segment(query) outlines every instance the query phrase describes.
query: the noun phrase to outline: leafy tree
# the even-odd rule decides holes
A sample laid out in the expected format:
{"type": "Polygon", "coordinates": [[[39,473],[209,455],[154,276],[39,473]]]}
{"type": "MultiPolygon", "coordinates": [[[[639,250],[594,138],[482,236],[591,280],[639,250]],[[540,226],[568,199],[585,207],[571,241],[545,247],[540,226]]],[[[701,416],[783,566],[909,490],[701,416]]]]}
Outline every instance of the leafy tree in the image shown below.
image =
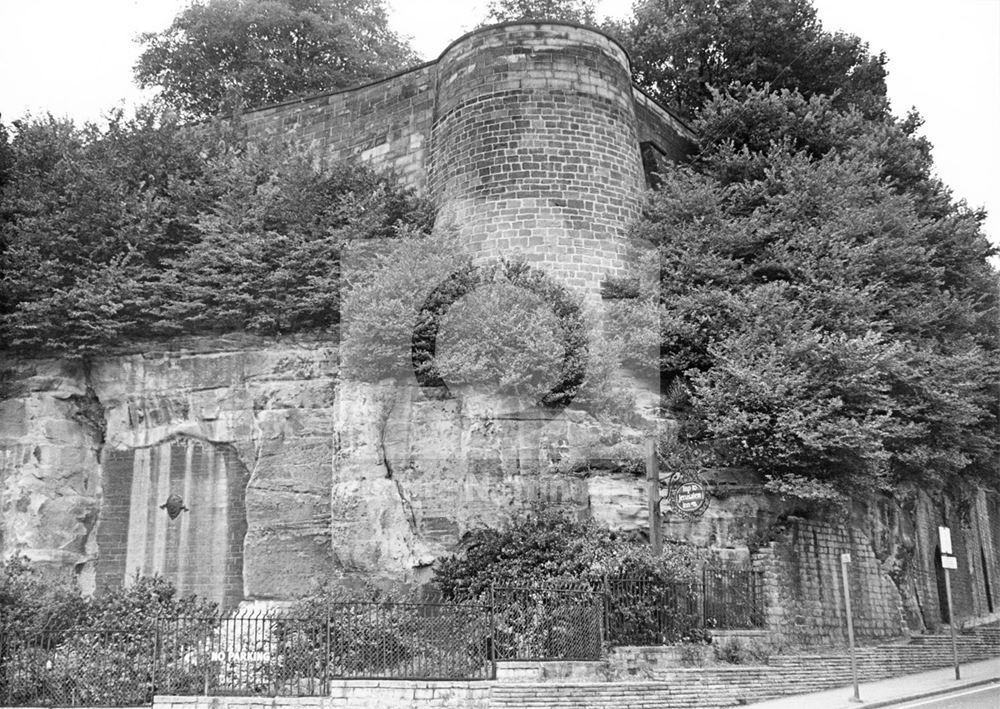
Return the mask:
{"type": "Polygon", "coordinates": [[[106,131],[50,118],[15,121],[10,181],[0,196],[0,270],[0,339],[8,348],[31,352],[87,354],[133,340],[174,335],[239,330],[267,334],[330,328],[338,322],[338,248],[346,241],[394,236],[398,223],[426,230],[432,217],[428,206],[388,179],[362,167],[337,166],[320,172],[306,155],[279,144],[247,145],[237,125],[217,124],[190,128],[146,110],[133,119],[114,114],[106,131]]]}
{"type": "MultiPolygon", "coordinates": [[[[9,178],[9,174],[13,164],[13,156],[11,148],[9,144],[9,133],[6,127],[0,122],[0,189],[1,191],[9,178]]],[[[0,214],[0,220],[4,217],[0,214]]]]}
{"type": "Polygon", "coordinates": [[[634,17],[622,24],[609,24],[609,29],[620,36],[631,54],[636,80],[671,108],[688,117],[710,99],[710,88],[724,89],[735,81],[758,88],[768,85],[773,89],[794,88],[806,96],[835,94],[837,106],[856,106],[867,116],[883,116],[887,110],[884,55],[871,56],[865,43],[854,35],[824,32],[810,0],[638,0],[634,7],[634,17]]]}
{"type": "Polygon", "coordinates": [[[159,87],[161,101],[186,117],[202,117],[240,106],[257,106],[277,102],[294,96],[349,87],[381,78],[418,61],[406,43],[388,28],[384,0],[199,0],[181,12],[165,31],[140,34],[139,42],[145,47],[133,71],[140,87],[159,87]]]}
{"type": "Polygon", "coordinates": [[[765,476],[772,490],[819,502],[864,498],[873,491],[914,487],[941,488],[975,478],[996,486],[998,398],[997,275],[987,259],[994,252],[980,230],[982,214],[951,203],[948,193],[931,175],[927,143],[912,136],[915,120],[869,120],[856,110],[838,110],[830,97],[742,88],[727,96],[716,94],[695,123],[704,140],[696,163],[667,174],[636,233],[659,244],[663,272],[661,370],[689,387],[687,434],[690,442],[711,442],[722,463],[751,467],[765,476]]]}
{"type": "Polygon", "coordinates": [[[488,7],[487,21],[492,22],[499,22],[523,20],[557,20],[590,24],[595,24],[595,2],[591,0],[491,0],[488,7]]]}

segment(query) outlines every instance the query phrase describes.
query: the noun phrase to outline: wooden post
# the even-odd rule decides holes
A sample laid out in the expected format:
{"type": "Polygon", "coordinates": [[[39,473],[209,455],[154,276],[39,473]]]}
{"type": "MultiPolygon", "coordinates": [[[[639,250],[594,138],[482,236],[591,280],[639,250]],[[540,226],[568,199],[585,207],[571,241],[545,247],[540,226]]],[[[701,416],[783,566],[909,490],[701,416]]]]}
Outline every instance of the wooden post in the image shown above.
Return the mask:
{"type": "Polygon", "coordinates": [[[658,462],[656,451],[656,440],[653,436],[646,438],[646,466],[648,493],[649,534],[652,553],[658,557],[662,552],[662,524],[660,500],[660,484],[658,462]]]}
{"type": "Polygon", "coordinates": [[[852,702],[860,702],[859,689],[853,620],[848,568],[851,558],[850,553],[842,553],[841,558],[842,574],[844,593],[849,643],[850,661],[853,688],[853,692],[852,702]]]}

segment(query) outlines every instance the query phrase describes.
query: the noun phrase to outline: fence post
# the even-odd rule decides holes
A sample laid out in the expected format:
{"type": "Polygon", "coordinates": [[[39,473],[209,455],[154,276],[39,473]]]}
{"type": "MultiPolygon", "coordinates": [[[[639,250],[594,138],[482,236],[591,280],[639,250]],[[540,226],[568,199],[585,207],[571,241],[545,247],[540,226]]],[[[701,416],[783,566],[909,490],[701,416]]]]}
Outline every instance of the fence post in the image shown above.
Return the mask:
{"type": "Polygon", "coordinates": [[[707,598],[708,590],[707,577],[708,562],[706,561],[702,567],[701,591],[700,596],[700,608],[701,624],[702,628],[707,628],[708,623],[707,612],[708,605],[707,598]]]}
{"type": "Polygon", "coordinates": [[[159,615],[155,615],[153,620],[151,669],[150,674],[150,704],[154,703],[157,685],[157,662],[159,651],[159,615]]]}
{"type": "Polygon", "coordinates": [[[323,669],[323,681],[324,685],[323,692],[326,696],[330,694],[330,681],[329,670],[331,659],[331,619],[329,610],[326,615],[325,638],[325,649],[323,669]]]}
{"type": "Polygon", "coordinates": [[[609,587],[607,575],[606,573],[602,575],[601,602],[602,606],[601,625],[601,640],[602,644],[610,641],[610,635],[608,627],[610,611],[609,613],[610,600],[609,587]]]}
{"type": "Polygon", "coordinates": [[[489,633],[488,638],[487,658],[489,665],[490,678],[495,680],[497,673],[497,659],[496,661],[497,634],[495,612],[495,594],[494,585],[492,582],[489,587],[488,602],[489,633]]]}

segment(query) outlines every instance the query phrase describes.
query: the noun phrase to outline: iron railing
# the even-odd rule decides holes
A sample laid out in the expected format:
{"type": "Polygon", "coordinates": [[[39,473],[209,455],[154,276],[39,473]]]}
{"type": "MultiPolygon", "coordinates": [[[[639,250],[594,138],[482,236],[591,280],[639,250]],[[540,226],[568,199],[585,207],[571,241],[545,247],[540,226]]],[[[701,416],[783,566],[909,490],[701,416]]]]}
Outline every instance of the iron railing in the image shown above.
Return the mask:
{"type": "Polygon", "coordinates": [[[591,660],[600,658],[602,650],[602,615],[603,593],[587,584],[575,584],[570,586],[493,587],[492,592],[494,658],[500,660],[591,660]]]}
{"type": "Polygon", "coordinates": [[[704,626],[709,629],[755,629],[764,627],[765,623],[763,584],[763,575],[761,571],[747,567],[711,564],[707,564],[703,567],[699,593],[702,603],[701,613],[704,626]]]}
{"type": "Polygon", "coordinates": [[[153,636],[148,630],[125,630],[117,628],[75,628],[55,629],[47,628],[26,633],[0,633],[0,704],[9,706],[131,706],[151,703],[153,694],[153,636]]]}
{"type": "Polygon", "coordinates": [[[0,625],[0,706],[133,706],[151,703],[154,694],[190,695],[325,696],[335,678],[489,680],[497,660],[598,660],[607,645],[645,645],[675,643],[706,630],[762,627],[764,621],[759,575],[748,568],[707,565],[697,582],[678,584],[650,578],[613,578],[546,586],[495,586],[479,601],[442,603],[328,603],[304,616],[269,609],[265,612],[239,611],[229,616],[140,619],[129,627],[70,627],[12,631],[0,625]]]}
{"type": "Polygon", "coordinates": [[[696,587],[690,584],[666,583],[654,579],[632,578],[605,579],[603,613],[605,639],[611,646],[626,645],[653,645],[670,644],[682,641],[705,626],[701,612],[701,601],[696,587]]]}

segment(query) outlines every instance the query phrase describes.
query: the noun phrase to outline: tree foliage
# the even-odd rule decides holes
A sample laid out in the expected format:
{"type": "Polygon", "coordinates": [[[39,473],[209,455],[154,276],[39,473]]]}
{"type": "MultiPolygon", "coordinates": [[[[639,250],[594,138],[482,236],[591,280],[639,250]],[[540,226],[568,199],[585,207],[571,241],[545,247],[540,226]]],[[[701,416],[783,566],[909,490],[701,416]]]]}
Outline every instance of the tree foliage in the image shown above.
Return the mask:
{"type": "Polygon", "coordinates": [[[594,0],[491,0],[488,6],[487,22],[499,22],[529,20],[552,20],[574,22],[585,24],[594,24],[596,20],[594,0]]]}
{"type": "Polygon", "coordinates": [[[417,58],[406,42],[389,29],[384,0],[198,0],[178,14],[166,30],[141,34],[138,41],[145,47],[133,71],[140,87],[159,87],[161,101],[187,117],[202,117],[240,106],[259,106],[305,94],[344,88],[375,80],[417,62],[417,58]]]}
{"type": "Polygon", "coordinates": [[[623,40],[630,53],[637,82],[683,116],[690,116],[711,98],[710,88],[724,89],[735,81],[758,88],[768,85],[773,89],[794,88],[806,96],[821,95],[835,96],[837,106],[855,106],[867,116],[880,116],[886,112],[885,55],[870,55],[867,45],[854,35],[824,32],[810,0],[637,0],[632,19],[608,27],[623,40]]]}
{"type": "Polygon", "coordinates": [[[688,432],[691,441],[711,441],[723,463],[750,467],[765,475],[772,490],[818,501],[863,498],[871,492],[916,485],[940,488],[973,477],[997,485],[998,332],[997,275],[987,260],[994,251],[979,229],[983,214],[952,203],[946,189],[932,177],[927,143],[913,136],[917,118],[870,120],[857,110],[839,110],[832,98],[742,87],[726,96],[715,94],[696,122],[703,143],[695,163],[667,174],[636,232],[658,244],[663,265],[661,369],[670,377],[685,379],[690,390],[688,432]]]}
{"type": "Polygon", "coordinates": [[[468,594],[478,596],[493,584],[521,586],[559,582],[597,581],[605,577],[647,577],[669,582],[690,582],[695,578],[700,553],[689,545],[669,544],[660,557],[653,557],[647,542],[624,533],[612,531],[590,520],[582,521],[559,512],[533,511],[516,516],[503,528],[481,528],[471,531],[463,541],[463,551],[441,559],[435,567],[435,582],[447,597],[468,594]]]}
{"type": "Polygon", "coordinates": [[[416,374],[425,385],[449,387],[519,399],[519,406],[572,404],[599,416],[620,416],[633,408],[628,394],[616,379],[621,349],[603,339],[593,317],[573,293],[519,259],[476,265],[453,233],[428,235],[413,233],[387,243],[356,242],[344,261],[341,357],[343,375],[357,381],[409,380],[416,374]]]}
{"type": "Polygon", "coordinates": [[[362,167],[339,165],[320,171],[308,156],[281,144],[247,144],[237,126],[224,124],[189,128],[145,110],[131,120],[115,114],[106,130],[53,119],[30,119],[14,123],[13,166],[0,197],[0,268],[0,338],[7,347],[32,352],[84,354],[136,339],[237,330],[265,334],[327,329],[337,324],[339,315],[338,248],[349,240],[391,237],[401,223],[420,230],[429,227],[431,211],[390,179],[362,167]]]}
{"type": "Polygon", "coordinates": [[[55,632],[75,627],[134,631],[149,628],[157,617],[209,617],[217,610],[216,604],[193,595],[179,597],[173,584],[159,576],[136,576],[129,584],[110,589],[105,593],[89,599],[83,597],[74,577],[68,572],[45,572],[25,558],[15,556],[0,563],[0,631],[25,638],[42,631],[55,632]]]}

